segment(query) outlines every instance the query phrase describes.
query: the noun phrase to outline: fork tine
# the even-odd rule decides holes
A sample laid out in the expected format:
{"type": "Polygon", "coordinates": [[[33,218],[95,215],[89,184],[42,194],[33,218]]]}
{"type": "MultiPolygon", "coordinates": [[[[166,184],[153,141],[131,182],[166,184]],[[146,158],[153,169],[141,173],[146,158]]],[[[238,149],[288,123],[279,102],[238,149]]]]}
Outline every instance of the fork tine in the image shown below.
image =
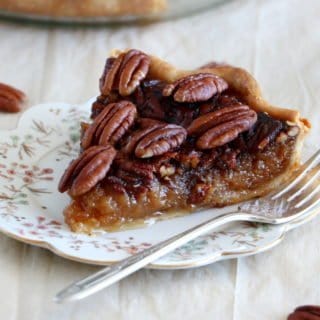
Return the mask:
{"type": "Polygon", "coordinates": [[[320,203],[320,189],[318,188],[316,189],[318,189],[313,195],[313,196],[306,201],[299,207],[296,209],[300,212],[305,212],[309,210],[313,207],[320,203]]]}
{"type": "Polygon", "coordinates": [[[320,150],[318,150],[308,161],[303,164],[301,170],[302,170],[293,181],[292,181],[283,189],[272,197],[271,199],[274,200],[282,196],[289,191],[301,181],[312,167],[320,160],[320,150]]]}
{"type": "Polygon", "coordinates": [[[317,194],[318,192],[319,194],[320,188],[320,184],[315,188],[301,200],[296,204],[293,206],[296,208],[300,208],[300,207],[311,199],[313,198],[313,196],[317,194]]]}
{"type": "Polygon", "coordinates": [[[293,200],[297,197],[305,190],[316,181],[320,174],[320,168],[318,168],[318,169],[314,175],[309,179],[308,179],[309,177],[307,175],[307,182],[299,189],[290,196],[287,200],[289,202],[293,200]]]}

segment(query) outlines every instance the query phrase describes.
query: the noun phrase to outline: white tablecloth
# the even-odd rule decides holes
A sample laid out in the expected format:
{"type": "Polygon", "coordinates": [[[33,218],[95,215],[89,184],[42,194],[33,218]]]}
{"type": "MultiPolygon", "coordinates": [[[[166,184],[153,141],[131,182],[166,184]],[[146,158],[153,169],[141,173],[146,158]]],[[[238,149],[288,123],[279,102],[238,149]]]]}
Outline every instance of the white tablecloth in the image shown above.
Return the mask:
{"type": "MultiPolygon", "coordinates": [[[[30,106],[42,102],[56,101],[81,102],[97,94],[98,80],[107,54],[111,48],[135,47],[160,56],[182,67],[194,67],[211,60],[225,61],[246,68],[252,72],[260,83],[267,98],[275,104],[299,108],[304,115],[313,121],[313,129],[308,141],[319,146],[320,121],[320,0],[314,0],[243,0],[231,2],[214,10],[185,19],[148,25],[90,28],[79,28],[24,25],[0,20],[0,81],[12,84],[27,92],[30,106]]],[[[74,304],[56,305],[51,301],[54,293],[70,282],[99,269],[95,267],[65,260],[45,250],[20,243],[0,235],[0,320],[99,319],[170,319],[271,320],[284,319],[295,306],[303,304],[320,304],[320,216],[311,222],[290,233],[280,245],[270,251],[251,257],[221,262],[205,267],[182,271],[166,271],[142,270],[121,282],[86,300],[74,304]]],[[[0,114],[0,128],[14,128],[18,116],[0,114]]]]}

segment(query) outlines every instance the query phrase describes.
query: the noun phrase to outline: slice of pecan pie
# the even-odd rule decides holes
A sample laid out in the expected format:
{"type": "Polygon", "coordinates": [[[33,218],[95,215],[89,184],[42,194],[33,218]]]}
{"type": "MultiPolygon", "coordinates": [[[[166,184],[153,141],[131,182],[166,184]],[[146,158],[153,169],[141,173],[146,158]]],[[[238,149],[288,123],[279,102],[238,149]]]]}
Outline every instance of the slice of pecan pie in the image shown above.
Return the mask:
{"type": "Polygon", "coordinates": [[[131,50],[124,52],[115,52],[107,61],[100,83],[101,94],[92,105],[92,121],[82,124],[81,152],[77,160],[72,161],[60,181],[59,189],[62,193],[68,190],[72,200],[64,212],[66,221],[73,231],[88,232],[94,228],[115,229],[131,223],[173,212],[190,212],[204,208],[225,206],[269,193],[286,180],[299,164],[299,155],[303,138],[310,127],[307,120],[300,119],[299,112],[272,106],[262,98],[257,83],[250,74],[240,68],[212,63],[193,71],[179,70],[159,59],[136,50],[131,50]]]}

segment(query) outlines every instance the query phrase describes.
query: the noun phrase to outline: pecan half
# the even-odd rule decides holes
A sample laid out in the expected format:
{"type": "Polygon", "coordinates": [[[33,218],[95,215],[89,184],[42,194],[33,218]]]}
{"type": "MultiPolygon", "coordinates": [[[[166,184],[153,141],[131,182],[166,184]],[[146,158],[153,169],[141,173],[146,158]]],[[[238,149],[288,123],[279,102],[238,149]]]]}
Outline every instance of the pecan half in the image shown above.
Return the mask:
{"type": "Polygon", "coordinates": [[[187,131],[182,127],[177,125],[171,124],[166,124],[164,127],[156,129],[150,132],[141,139],[137,145],[135,151],[135,155],[140,158],[148,158],[166,153],[166,152],[179,146],[184,142],[187,136],[187,131]]]}
{"type": "Polygon", "coordinates": [[[155,122],[155,121],[151,119],[150,126],[142,129],[133,134],[126,146],[124,146],[123,151],[127,153],[135,152],[135,155],[139,158],[149,158],[155,156],[161,155],[167,152],[172,149],[177,147],[183,143],[186,138],[187,134],[186,130],[181,126],[159,122],[155,122]]]}
{"type": "Polygon", "coordinates": [[[72,161],[61,178],[58,188],[60,192],[64,192],[70,189],[70,196],[78,196],[87,192],[106,176],[116,155],[116,150],[110,145],[108,146],[93,146],[83,152],[77,159],[72,161]]]}
{"type": "Polygon", "coordinates": [[[198,73],[200,74],[190,75],[180,79],[171,84],[166,85],[163,91],[163,96],[169,96],[173,95],[174,100],[178,102],[189,102],[189,103],[205,101],[209,99],[218,93],[222,92],[228,88],[227,82],[223,79],[215,75],[208,73],[198,73]]]}
{"type": "Polygon", "coordinates": [[[197,141],[196,144],[199,149],[209,149],[221,146],[233,140],[242,132],[249,130],[255,123],[257,119],[257,113],[244,104],[240,106],[233,106],[220,109],[201,116],[193,121],[187,130],[190,135],[200,136],[197,141]]]}
{"type": "Polygon", "coordinates": [[[132,50],[121,54],[114,60],[107,60],[103,75],[100,80],[100,90],[103,95],[108,95],[113,90],[118,90],[121,96],[126,96],[132,94],[139,85],[141,81],[145,78],[148,72],[150,64],[150,58],[144,53],[140,51],[136,50],[132,50]]]}
{"type": "Polygon", "coordinates": [[[0,111],[4,111],[13,113],[21,111],[22,105],[26,97],[24,93],[21,91],[11,86],[1,83],[0,84],[0,111]]]}
{"type": "Polygon", "coordinates": [[[91,145],[106,145],[110,144],[112,145],[116,144],[119,140],[128,130],[133,123],[136,116],[137,112],[135,105],[128,101],[123,101],[116,103],[112,103],[105,107],[101,113],[95,118],[93,122],[90,126],[84,133],[81,141],[81,145],[83,149],[87,149],[91,145]]]}
{"type": "Polygon", "coordinates": [[[163,128],[166,124],[157,120],[146,118],[139,118],[138,121],[140,125],[141,129],[133,133],[128,139],[128,140],[126,144],[122,149],[123,152],[129,154],[134,152],[136,147],[140,140],[144,137],[149,133],[157,129],[163,128]]]}
{"type": "MultiPolygon", "coordinates": [[[[112,67],[115,72],[117,69],[116,65],[114,65],[116,58],[112,57],[109,58],[107,58],[103,71],[103,72],[99,80],[99,84],[100,92],[102,93],[104,92],[104,88],[107,75],[110,77],[112,76],[110,73],[112,69],[112,67]]],[[[118,65],[120,61],[118,58],[118,65]]]]}
{"type": "Polygon", "coordinates": [[[302,306],[295,309],[294,312],[289,315],[287,319],[290,320],[320,320],[320,307],[318,306],[306,305],[308,306],[302,306]]]}

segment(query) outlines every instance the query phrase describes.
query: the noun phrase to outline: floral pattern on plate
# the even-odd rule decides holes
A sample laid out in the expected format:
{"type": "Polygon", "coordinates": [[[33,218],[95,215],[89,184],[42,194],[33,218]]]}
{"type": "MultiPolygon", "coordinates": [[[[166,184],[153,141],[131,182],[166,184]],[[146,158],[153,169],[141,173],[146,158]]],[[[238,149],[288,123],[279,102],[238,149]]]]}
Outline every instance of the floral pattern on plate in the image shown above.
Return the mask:
{"type": "MultiPolygon", "coordinates": [[[[57,103],[41,105],[31,108],[23,114],[17,129],[9,131],[1,131],[0,140],[0,230],[6,234],[22,241],[47,248],[60,255],[70,259],[93,264],[107,264],[115,262],[204,221],[216,214],[226,212],[229,208],[202,211],[198,213],[149,224],[145,228],[109,233],[96,230],[92,235],[76,234],[70,231],[64,222],[62,211],[69,200],[68,196],[57,191],[57,183],[68,162],[77,155],[79,148],[79,123],[89,117],[92,100],[82,105],[72,105],[57,103]]],[[[249,223],[234,223],[188,243],[149,266],[155,268],[185,268],[207,264],[222,259],[257,253],[273,246],[282,240],[286,232],[305,221],[298,221],[288,226],[271,226],[249,223]]],[[[312,211],[310,218],[317,213],[312,211]]]]}

